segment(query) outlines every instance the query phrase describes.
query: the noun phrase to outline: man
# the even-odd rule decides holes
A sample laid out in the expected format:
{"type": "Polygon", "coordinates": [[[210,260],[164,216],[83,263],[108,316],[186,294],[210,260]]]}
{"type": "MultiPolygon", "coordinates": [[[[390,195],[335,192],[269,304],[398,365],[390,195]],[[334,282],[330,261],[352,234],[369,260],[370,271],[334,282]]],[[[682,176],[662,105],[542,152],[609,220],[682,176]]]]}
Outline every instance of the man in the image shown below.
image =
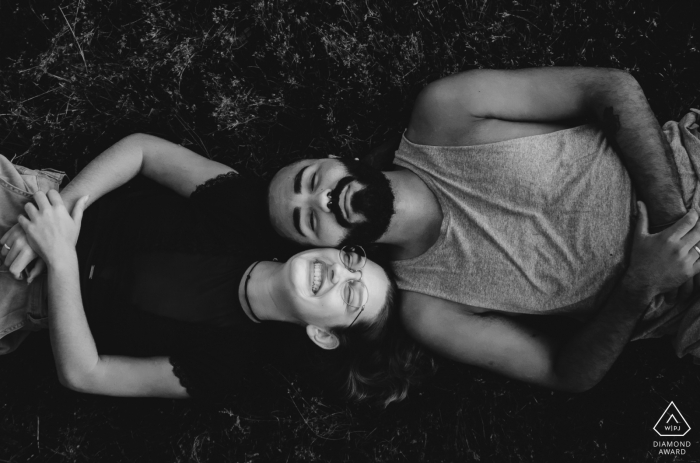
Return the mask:
{"type": "Polygon", "coordinates": [[[519,379],[557,389],[583,391],[595,385],[612,365],[643,315],[660,313],[654,297],[668,291],[668,301],[684,301],[693,289],[693,276],[700,270],[697,213],[684,214],[695,187],[691,168],[678,170],[690,164],[672,151],[635,80],[625,72],[607,69],[545,68],[510,71],[478,70],[455,75],[430,84],[417,99],[410,122],[396,156],[397,168],[381,175],[356,163],[329,159],[300,161],[284,168],[273,178],[268,197],[271,221],[280,234],[300,244],[318,246],[371,241],[389,246],[403,297],[403,319],[411,335],[442,355],[519,379]],[[586,322],[564,342],[511,315],[516,314],[568,314],[586,322]],[[635,194],[648,207],[652,233],[667,230],[650,236],[647,231],[644,205],[630,254],[635,194]]]}

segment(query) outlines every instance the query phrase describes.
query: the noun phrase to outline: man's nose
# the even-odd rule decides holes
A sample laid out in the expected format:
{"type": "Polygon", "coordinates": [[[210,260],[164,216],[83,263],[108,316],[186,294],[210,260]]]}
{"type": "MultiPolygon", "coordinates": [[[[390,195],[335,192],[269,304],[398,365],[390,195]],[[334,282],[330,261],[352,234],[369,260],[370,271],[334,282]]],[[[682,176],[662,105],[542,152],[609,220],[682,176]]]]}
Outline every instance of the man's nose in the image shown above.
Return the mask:
{"type": "Polygon", "coordinates": [[[313,199],[315,204],[315,206],[319,207],[322,211],[326,212],[330,212],[330,200],[331,190],[329,189],[318,192],[313,199]]]}

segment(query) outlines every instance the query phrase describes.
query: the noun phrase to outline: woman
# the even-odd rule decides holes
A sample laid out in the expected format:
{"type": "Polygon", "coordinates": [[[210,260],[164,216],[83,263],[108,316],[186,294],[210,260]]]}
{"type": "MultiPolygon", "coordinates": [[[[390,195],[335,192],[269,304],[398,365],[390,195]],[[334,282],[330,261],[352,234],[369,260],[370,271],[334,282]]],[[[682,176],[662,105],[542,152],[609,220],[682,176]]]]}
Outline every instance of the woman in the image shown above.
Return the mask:
{"type": "MultiPolygon", "coordinates": [[[[306,326],[306,335],[321,348],[353,351],[345,356],[347,368],[346,387],[355,398],[377,395],[389,400],[404,397],[412,366],[397,355],[388,356],[377,352],[398,352],[386,336],[392,330],[394,286],[381,268],[358,253],[333,250],[315,250],[297,254],[284,265],[267,261],[257,263],[248,243],[233,250],[218,238],[225,235],[221,208],[215,207],[211,215],[200,211],[215,202],[202,199],[222,195],[221,185],[234,177],[227,173],[197,189],[189,202],[200,212],[198,227],[172,227],[171,217],[198,218],[188,208],[163,207],[163,199],[138,201],[141,210],[149,212],[136,217],[152,216],[150,232],[126,235],[145,226],[122,226],[117,240],[100,237],[112,255],[84,268],[84,286],[93,286],[92,294],[100,294],[89,326],[82,306],[77,254],[74,247],[87,197],[75,202],[71,219],[63,200],[56,191],[35,194],[36,206],[26,205],[28,218],[20,218],[25,239],[48,267],[48,297],[50,333],[60,379],[67,386],[80,391],[112,395],[135,396],[225,398],[243,378],[253,373],[262,355],[275,355],[269,348],[279,328],[267,328],[268,320],[285,321],[306,326]],[[176,228],[176,246],[161,237],[176,228]],[[110,351],[131,356],[101,354],[110,351]],[[91,328],[96,332],[97,346],[93,340],[91,328]],[[207,217],[213,225],[202,227],[207,217]],[[153,236],[162,242],[153,244],[153,236]]],[[[109,150],[90,165],[63,192],[69,199],[79,186],[92,184],[83,174],[95,163],[114,165],[114,153],[109,150]]],[[[6,260],[22,243],[16,226],[0,240],[6,260]]],[[[132,225],[120,211],[111,210],[108,219],[132,225]]],[[[87,293],[88,306],[96,298],[87,293]]],[[[133,209],[133,201],[120,201],[133,209]]],[[[240,218],[240,209],[231,214],[240,218]]]]}

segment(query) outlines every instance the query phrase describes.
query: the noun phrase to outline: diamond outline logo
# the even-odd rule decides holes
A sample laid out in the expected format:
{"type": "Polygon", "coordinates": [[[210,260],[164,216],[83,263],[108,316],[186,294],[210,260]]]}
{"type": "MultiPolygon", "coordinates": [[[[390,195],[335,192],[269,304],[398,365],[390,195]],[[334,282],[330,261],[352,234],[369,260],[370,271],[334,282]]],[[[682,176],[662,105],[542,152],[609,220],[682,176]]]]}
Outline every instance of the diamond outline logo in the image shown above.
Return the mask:
{"type": "Polygon", "coordinates": [[[690,431],[691,427],[685,419],[673,401],[672,400],[664,411],[659,419],[656,423],[653,428],[658,435],[662,437],[681,437],[686,435],[690,431]],[[673,419],[677,424],[683,424],[688,428],[681,434],[677,433],[673,434],[662,434],[657,428],[662,421],[667,415],[668,417],[662,425],[667,423],[673,419]],[[678,421],[676,414],[680,418],[681,422],[678,421]]]}

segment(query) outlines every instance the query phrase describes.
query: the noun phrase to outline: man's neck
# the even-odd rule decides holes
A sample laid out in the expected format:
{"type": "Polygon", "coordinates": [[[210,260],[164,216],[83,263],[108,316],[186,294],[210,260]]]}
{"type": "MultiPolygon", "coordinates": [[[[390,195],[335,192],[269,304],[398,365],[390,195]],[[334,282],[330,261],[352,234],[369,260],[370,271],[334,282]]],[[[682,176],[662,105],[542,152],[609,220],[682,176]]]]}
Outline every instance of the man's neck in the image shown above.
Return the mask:
{"type": "Polygon", "coordinates": [[[429,249],[435,242],[439,236],[443,215],[438,200],[425,183],[415,174],[407,169],[402,169],[384,173],[389,180],[395,197],[395,212],[387,230],[377,242],[391,246],[392,260],[403,260],[419,256],[429,249]]]}

